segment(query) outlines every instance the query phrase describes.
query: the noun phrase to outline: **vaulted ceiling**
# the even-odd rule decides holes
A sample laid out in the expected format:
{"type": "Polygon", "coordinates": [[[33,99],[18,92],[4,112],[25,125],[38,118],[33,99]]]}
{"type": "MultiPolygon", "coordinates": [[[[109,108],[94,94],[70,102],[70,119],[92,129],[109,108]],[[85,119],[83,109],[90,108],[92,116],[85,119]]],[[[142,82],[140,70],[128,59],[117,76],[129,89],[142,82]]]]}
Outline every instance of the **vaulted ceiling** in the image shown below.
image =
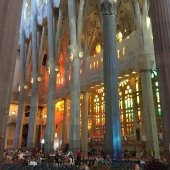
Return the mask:
{"type": "MultiPolygon", "coordinates": [[[[82,47],[84,47],[85,41],[87,42],[89,50],[89,54],[92,55],[95,53],[95,49],[97,44],[99,44],[102,46],[103,42],[102,29],[103,25],[102,23],[101,0],[85,0],[85,4],[83,21],[82,43],[82,47]]],[[[131,6],[130,4],[131,0],[118,0],[117,6],[117,10],[116,23],[117,32],[121,32],[123,36],[124,37],[128,36],[130,33],[134,31],[135,27],[134,19],[132,13],[131,6]]],[[[61,52],[60,51],[60,56],[66,56],[67,51],[66,51],[69,44],[69,29],[68,22],[67,1],[69,0],[61,0],[61,2],[60,6],[62,7],[63,13],[63,21],[62,19],[64,33],[62,39],[60,48],[61,52]]],[[[26,0],[25,10],[24,15],[26,21],[30,22],[31,16],[31,0],[26,0]]],[[[46,5],[47,1],[45,0],[37,0],[38,10],[40,11],[39,14],[41,13],[42,14],[41,10],[45,10],[45,7],[41,7],[45,5],[46,5]]],[[[48,43],[46,43],[46,47],[44,50],[44,54],[49,52],[48,51],[48,43]]],[[[80,0],[76,0],[77,4],[77,16],[78,14],[79,4],[80,0]]],[[[142,6],[142,1],[144,0],[140,0],[140,6],[142,6]]]]}

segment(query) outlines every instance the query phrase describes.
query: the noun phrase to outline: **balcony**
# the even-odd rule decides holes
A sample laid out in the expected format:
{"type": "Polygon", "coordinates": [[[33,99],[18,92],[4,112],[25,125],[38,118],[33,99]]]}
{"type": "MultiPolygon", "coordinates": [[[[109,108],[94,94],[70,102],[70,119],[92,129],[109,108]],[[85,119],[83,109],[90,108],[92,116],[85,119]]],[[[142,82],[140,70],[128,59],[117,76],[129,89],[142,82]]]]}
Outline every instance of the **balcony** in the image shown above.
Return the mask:
{"type": "MultiPolygon", "coordinates": [[[[153,46],[148,47],[149,51],[145,49],[142,37],[143,37],[142,32],[142,30],[137,30],[124,39],[123,40],[122,42],[117,44],[117,52],[119,67],[119,74],[123,74],[134,71],[138,71],[148,69],[152,69],[154,65],[155,62],[154,57],[154,51],[153,46]]],[[[96,54],[96,55],[81,59],[80,72],[80,77],[81,91],[86,91],[91,86],[99,83],[103,81],[103,53],[101,52],[100,54],[96,54]]],[[[59,98],[63,98],[69,94],[70,90],[70,75],[66,75],[64,82],[65,85],[59,86],[57,88],[57,97],[59,98]]],[[[64,70],[69,74],[70,74],[68,70],[64,70]]]]}

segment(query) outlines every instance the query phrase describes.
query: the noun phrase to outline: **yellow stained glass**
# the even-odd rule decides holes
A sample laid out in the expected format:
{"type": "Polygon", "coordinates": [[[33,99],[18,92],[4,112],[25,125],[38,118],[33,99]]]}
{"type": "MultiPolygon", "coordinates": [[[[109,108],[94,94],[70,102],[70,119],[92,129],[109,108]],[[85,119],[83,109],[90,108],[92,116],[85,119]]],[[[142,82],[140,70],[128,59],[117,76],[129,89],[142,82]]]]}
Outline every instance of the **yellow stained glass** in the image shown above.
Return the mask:
{"type": "Polygon", "coordinates": [[[139,91],[139,85],[137,81],[136,84],[136,91],[139,91]]]}
{"type": "Polygon", "coordinates": [[[101,53],[101,48],[100,44],[97,44],[96,46],[96,50],[95,48],[97,54],[101,53]]]}
{"type": "Polygon", "coordinates": [[[140,99],[138,95],[137,97],[137,101],[138,105],[140,103],[140,99]]]}

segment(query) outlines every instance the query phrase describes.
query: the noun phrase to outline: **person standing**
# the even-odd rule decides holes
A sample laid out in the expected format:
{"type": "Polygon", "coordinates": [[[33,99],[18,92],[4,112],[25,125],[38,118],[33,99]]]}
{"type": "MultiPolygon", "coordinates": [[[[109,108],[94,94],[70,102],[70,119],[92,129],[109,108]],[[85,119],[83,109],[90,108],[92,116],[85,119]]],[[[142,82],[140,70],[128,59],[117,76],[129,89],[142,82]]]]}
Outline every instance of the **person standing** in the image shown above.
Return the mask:
{"type": "Polygon", "coordinates": [[[80,165],[81,159],[81,150],[79,149],[76,153],[76,159],[77,165],[80,165]]]}

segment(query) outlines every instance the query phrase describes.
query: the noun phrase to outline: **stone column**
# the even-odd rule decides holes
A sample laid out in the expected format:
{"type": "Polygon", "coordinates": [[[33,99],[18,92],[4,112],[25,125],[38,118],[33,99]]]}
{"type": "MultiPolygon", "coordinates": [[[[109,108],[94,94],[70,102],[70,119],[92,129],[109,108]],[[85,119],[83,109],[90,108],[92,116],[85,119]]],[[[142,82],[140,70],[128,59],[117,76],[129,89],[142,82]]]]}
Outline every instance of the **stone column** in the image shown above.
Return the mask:
{"type": "Polygon", "coordinates": [[[70,41],[71,45],[70,50],[70,59],[72,60],[71,65],[72,72],[71,77],[71,106],[70,125],[69,148],[74,152],[76,152],[80,147],[80,61],[78,57],[78,49],[77,36],[76,17],[76,11],[75,0],[69,0],[68,3],[69,22],[70,36],[70,41]]]}
{"type": "Polygon", "coordinates": [[[170,103],[169,105],[170,97],[170,76],[169,78],[170,72],[170,28],[170,5],[169,0],[160,0],[162,1],[156,0],[151,0],[150,5],[150,15],[152,24],[153,36],[155,52],[156,59],[156,63],[158,70],[158,77],[160,85],[161,105],[162,109],[163,127],[164,141],[164,145],[165,155],[168,163],[170,163],[170,131],[169,133],[170,125],[170,103]]]}
{"type": "Polygon", "coordinates": [[[56,92],[55,94],[56,88],[56,78],[55,65],[54,46],[54,39],[53,20],[53,9],[52,0],[48,0],[47,4],[48,18],[48,62],[47,67],[49,74],[49,83],[48,90],[47,109],[47,113],[45,137],[45,151],[47,152],[51,152],[53,149],[54,140],[55,126],[55,106],[56,92]]]}
{"type": "Polygon", "coordinates": [[[68,142],[67,140],[69,140],[67,138],[68,134],[67,136],[68,130],[68,99],[64,99],[64,110],[63,119],[63,123],[62,127],[63,125],[62,130],[62,149],[65,149],[65,147],[68,142]]]}
{"type": "Polygon", "coordinates": [[[0,7],[0,23],[1,27],[0,28],[0,56],[1,60],[0,65],[0,74],[1,72],[0,81],[0,123],[0,162],[2,159],[3,152],[5,141],[6,132],[8,117],[9,109],[11,92],[13,81],[14,72],[17,53],[18,36],[19,28],[19,24],[21,16],[22,2],[22,0],[14,0],[10,1],[5,0],[1,0],[0,7]]]}
{"type": "Polygon", "coordinates": [[[14,140],[13,147],[16,148],[20,148],[21,146],[22,135],[23,123],[24,111],[25,111],[24,107],[25,107],[24,101],[25,101],[24,82],[25,63],[25,33],[24,29],[22,29],[20,39],[20,75],[19,92],[18,109],[17,119],[16,122],[16,126],[14,140]]]}
{"type": "Polygon", "coordinates": [[[151,78],[151,74],[150,70],[143,70],[145,71],[141,71],[141,79],[142,91],[143,109],[143,115],[145,127],[146,141],[146,143],[147,157],[151,156],[151,152],[155,153],[154,154],[155,159],[159,159],[160,157],[159,149],[159,145],[157,129],[156,119],[154,103],[152,85],[151,78]]]}
{"type": "Polygon", "coordinates": [[[83,93],[83,100],[82,115],[82,135],[81,133],[82,137],[82,151],[85,157],[86,156],[88,155],[88,96],[89,96],[87,92],[85,93],[83,93]]]}
{"type": "Polygon", "coordinates": [[[30,109],[29,124],[28,131],[27,144],[27,148],[30,149],[34,148],[35,147],[36,133],[36,121],[38,109],[38,84],[39,86],[38,79],[38,56],[37,39],[37,10],[36,1],[31,1],[31,12],[32,16],[31,20],[32,42],[32,76],[31,81],[32,85],[31,94],[31,104],[30,109]]]}
{"type": "Polygon", "coordinates": [[[116,1],[110,0],[103,0],[102,4],[103,22],[103,39],[104,41],[103,50],[104,77],[105,99],[105,129],[104,144],[105,152],[109,154],[115,159],[121,159],[121,155],[122,145],[121,141],[120,120],[119,109],[118,102],[119,104],[118,87],[118,63],[117,58],[116,37],[116,20],[115,22],[116,8],[117,4],[116,1]]]}

